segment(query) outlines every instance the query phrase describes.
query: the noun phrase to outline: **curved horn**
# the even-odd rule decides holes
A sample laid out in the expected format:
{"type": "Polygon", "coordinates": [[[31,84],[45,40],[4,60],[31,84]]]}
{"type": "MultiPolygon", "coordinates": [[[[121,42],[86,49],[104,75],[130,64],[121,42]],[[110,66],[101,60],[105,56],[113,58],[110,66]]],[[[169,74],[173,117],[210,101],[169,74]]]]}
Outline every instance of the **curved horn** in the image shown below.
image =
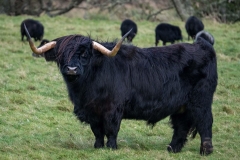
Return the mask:
{"type": "Polygon", "coordinates": [[[29,33],[25,24],[24,25],[25,31],[27,35],[28,40],[31,50],[36,54],[41,54],[51,49],[52,48],[54,48],[56,44],[56,41],[52,41],[48,43],[47,43],[39,48],[36,47],[33,42],[29,33]]]}
{"type": "Polygon", "coordinates": [[[113,51],[108,50],[107,48],[100,44],[94,41],[93,40],[92,46],[93,44],[93,48],[97,50],[103,54],[108,56],[111,57],[115,56],[120,48],[124,39],[125,39],[132,30],[132,29],[126,33],[122,38],[122,39],[118,41],[118,42],[112,50],[113,51]]]}

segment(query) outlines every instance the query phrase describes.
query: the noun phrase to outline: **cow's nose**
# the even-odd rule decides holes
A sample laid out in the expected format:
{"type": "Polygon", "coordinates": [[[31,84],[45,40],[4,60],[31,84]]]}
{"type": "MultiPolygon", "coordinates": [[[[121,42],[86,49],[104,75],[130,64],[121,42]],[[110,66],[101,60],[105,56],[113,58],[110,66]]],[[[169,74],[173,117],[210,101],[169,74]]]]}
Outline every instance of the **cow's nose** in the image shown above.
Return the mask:
{"type": "Polygon", "coordinates": [[[68,68],[67,73],[67,74],[72,75],[76,75],[77,71],[77,67],[69,67],[68,65],[67,70],[68,68]]]}

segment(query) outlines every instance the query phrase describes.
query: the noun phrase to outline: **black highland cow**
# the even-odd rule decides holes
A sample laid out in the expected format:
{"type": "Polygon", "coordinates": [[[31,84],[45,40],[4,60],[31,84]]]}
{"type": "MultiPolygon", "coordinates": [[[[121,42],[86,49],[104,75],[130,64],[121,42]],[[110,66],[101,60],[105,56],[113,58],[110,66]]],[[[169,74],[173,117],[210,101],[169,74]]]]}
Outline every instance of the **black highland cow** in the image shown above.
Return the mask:
{"type": "Polygon", "coordinates": [[[128,31],[132,29],[132,31],[128,34],[127,39],[128,43],[131,43],[134,37],[136,36],[137,32],[137,26],[135,22],[129,19],[127,19],[123,21],[120,28],[121,32],[121,35],[124,36],[128,31]]]}
{"type": "Polygon", "coordinates": [[[74,106],[74,112],[80,121],[90,124],[91,129],[95,137],[95,142],[94,147],[99,148],[104,147],[104,137],[107,136],[107,146],[113,149],[117,149],[117,139],[118,133],[122,119],[129,119],[144,120],[153,125],[165,117],[170,116],[170,120],[174,131],[171,141],[167,148],[169,152],[180,152],[187,140],[187,136],[192,132],[194,137],[199,132],[201,139],[200,154],[205,155],[212,153],[213,149],[212,142],[212,126],[213,120],[211,108],[213,97],[217,84],[217,68],[216,55],[212,45],[213,37],[206,32],[202,32],[205,36],[198,35],[194,44],[181,43],[165,47],[140,48],[130,45],[120,45],[127,34],[117,44],[112,42],[99,43],[87,37],[80,35],[71,35],[58,38],[50,42],[39,48],[36,48],[31,40],[29,42],[31,49],[37,54],[43,54],[46,60],[56,62],[62,75],[67,87],[69,96],[74,106]]]}
{"type": "Polygon", "coordinates": [[[162,40],[163,41],[163,45],[166,45],[167,42],[171,42],[172,45],[175,41],[177,41],[181,40],[182,42],[182,36],[180,28],[177,26],[172,25],[170,24],[164,23],[160,23],[155,29],[155,45],[157,46],[159,42],[159,40],[162,40]]]}
{"type": "Polygon", "coordinates": [[[24,36],[28,37],[27,36],[24,28],[24,24],[26,25],[30,34],[32,38],[34,38],[35,41],[39,41],[37,40],[41,41],[44,35],[44,27],[39,21],[31,19],[28,19],[24,20],[21,24],[20,28],[21,34],[21,38],[23,42],[24,40],[24,36]]]}
{"type": "Polygon", "coordinates": [[[190,36],[193,40],[194,40],[197,33],[200,31],[204,30],[204,25],[201,20],[194,16],[190,16],[187,20],[185,26],[186,31],[188,35],[188,41],[190,36]]]}

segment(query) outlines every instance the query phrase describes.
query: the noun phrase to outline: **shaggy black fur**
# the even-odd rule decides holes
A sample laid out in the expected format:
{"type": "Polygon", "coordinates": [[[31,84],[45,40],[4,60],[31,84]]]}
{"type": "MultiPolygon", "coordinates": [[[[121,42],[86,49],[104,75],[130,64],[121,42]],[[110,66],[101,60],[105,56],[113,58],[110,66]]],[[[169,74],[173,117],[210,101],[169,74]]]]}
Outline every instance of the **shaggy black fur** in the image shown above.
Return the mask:
{"type": "Polygon", "coordinates": [[[137,26],[135,22],[129,19],[127,19],[123,21],[120,28],[121,32],[121,35],[124,36],[128,31],[132,29],[132,30],[128,36],[127,35],[127,39],[129,43],[132,42],[133,38],[136,36],[137,32],[137,26]]]}
{"type": "MultiPolygon", "coordinates": [[[[152,125],[170,115],[170,121],[174,130],[172,140],[168,146],[168,150],[174,152],[180,152],[187,140],[187,135],[194,131],[193,134],[199,133],[201,137],[201,154],[207,154],[211,153],[213,148],[211,143],[213,118],[211,108],[213,97],[217,84],[217,68],[216,55],[211,41],[211,37],[199,36],[193,44],[181,43],[163,47],[141,48],[130,45],[122,45],[118,53],[115,57],[108,57],[102,54],[98,51],[92,48],[92,39],[79,35],[72,35],[54,39],[58,42],[54,48],[44,53],[46,61],[55,61],[59,68],[66,83],[70,99],[74,105],[74,112],[80,121],[89,123],[96,140],[94,146],[96,148],[104,147],[104,137],[107,136],[107,147],[117,149],[117,137],[122,119],[129,119],[146,120],[148,124],[152,125]],[[69,67],[76,67],[76,74],[69,74],[69,67]]],[[[113,48],[116,43],[100,43],[109,49],[113,48]]]]}
{"type": "Polygon", "coordinates": [[[204,25],[201,20],[194,16],[190,16],[187,20],[185,26],[186,31],[188,35],[188,41],[190,36],[193,39],[195,39],[196,34],[201,31],[204,30],[204,25]]]}
{"type": "Polygon", "coordinates": [[[182,36],[180,28],[177,26],[172,25],[170,24],[164,23],[160,23],[155,29],[155,45],[157,46],[159,42],[159,40],[162,40],[164,46],[167,42],[171,42],[172,45],[175,41],[177,41],[181,40],[182,42],[182,36]]]}
{"type": "Polygon", "coordinates": [[[24,28],[24,23],[28,29],[29,32],[32,38],[34,38],[35,41],[39,40],[40,41],[41,41],[44,35],[44,27],[39,21],[31,19],[27,19],[23,21],[20,26],[21,38],[23,42],[24,40],[24,36],[28,37],[27,36],[27,35],[24,28]]]}

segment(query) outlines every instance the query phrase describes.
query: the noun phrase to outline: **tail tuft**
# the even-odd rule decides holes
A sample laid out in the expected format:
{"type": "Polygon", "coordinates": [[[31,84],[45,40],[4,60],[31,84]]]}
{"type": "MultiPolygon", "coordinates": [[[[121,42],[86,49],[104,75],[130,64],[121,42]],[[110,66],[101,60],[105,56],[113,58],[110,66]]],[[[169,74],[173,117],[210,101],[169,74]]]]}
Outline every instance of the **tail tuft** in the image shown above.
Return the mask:
{"type": "Polygon", "coordinates": [[[198,37],[199,39],[200,37],[207,41],[208,42],[213,46],[214,44],[214,37],[209,33],[203,30],[203,31],[198,32],[196,36],[195,41],[196,42],[198,41],[198,37]]]}

